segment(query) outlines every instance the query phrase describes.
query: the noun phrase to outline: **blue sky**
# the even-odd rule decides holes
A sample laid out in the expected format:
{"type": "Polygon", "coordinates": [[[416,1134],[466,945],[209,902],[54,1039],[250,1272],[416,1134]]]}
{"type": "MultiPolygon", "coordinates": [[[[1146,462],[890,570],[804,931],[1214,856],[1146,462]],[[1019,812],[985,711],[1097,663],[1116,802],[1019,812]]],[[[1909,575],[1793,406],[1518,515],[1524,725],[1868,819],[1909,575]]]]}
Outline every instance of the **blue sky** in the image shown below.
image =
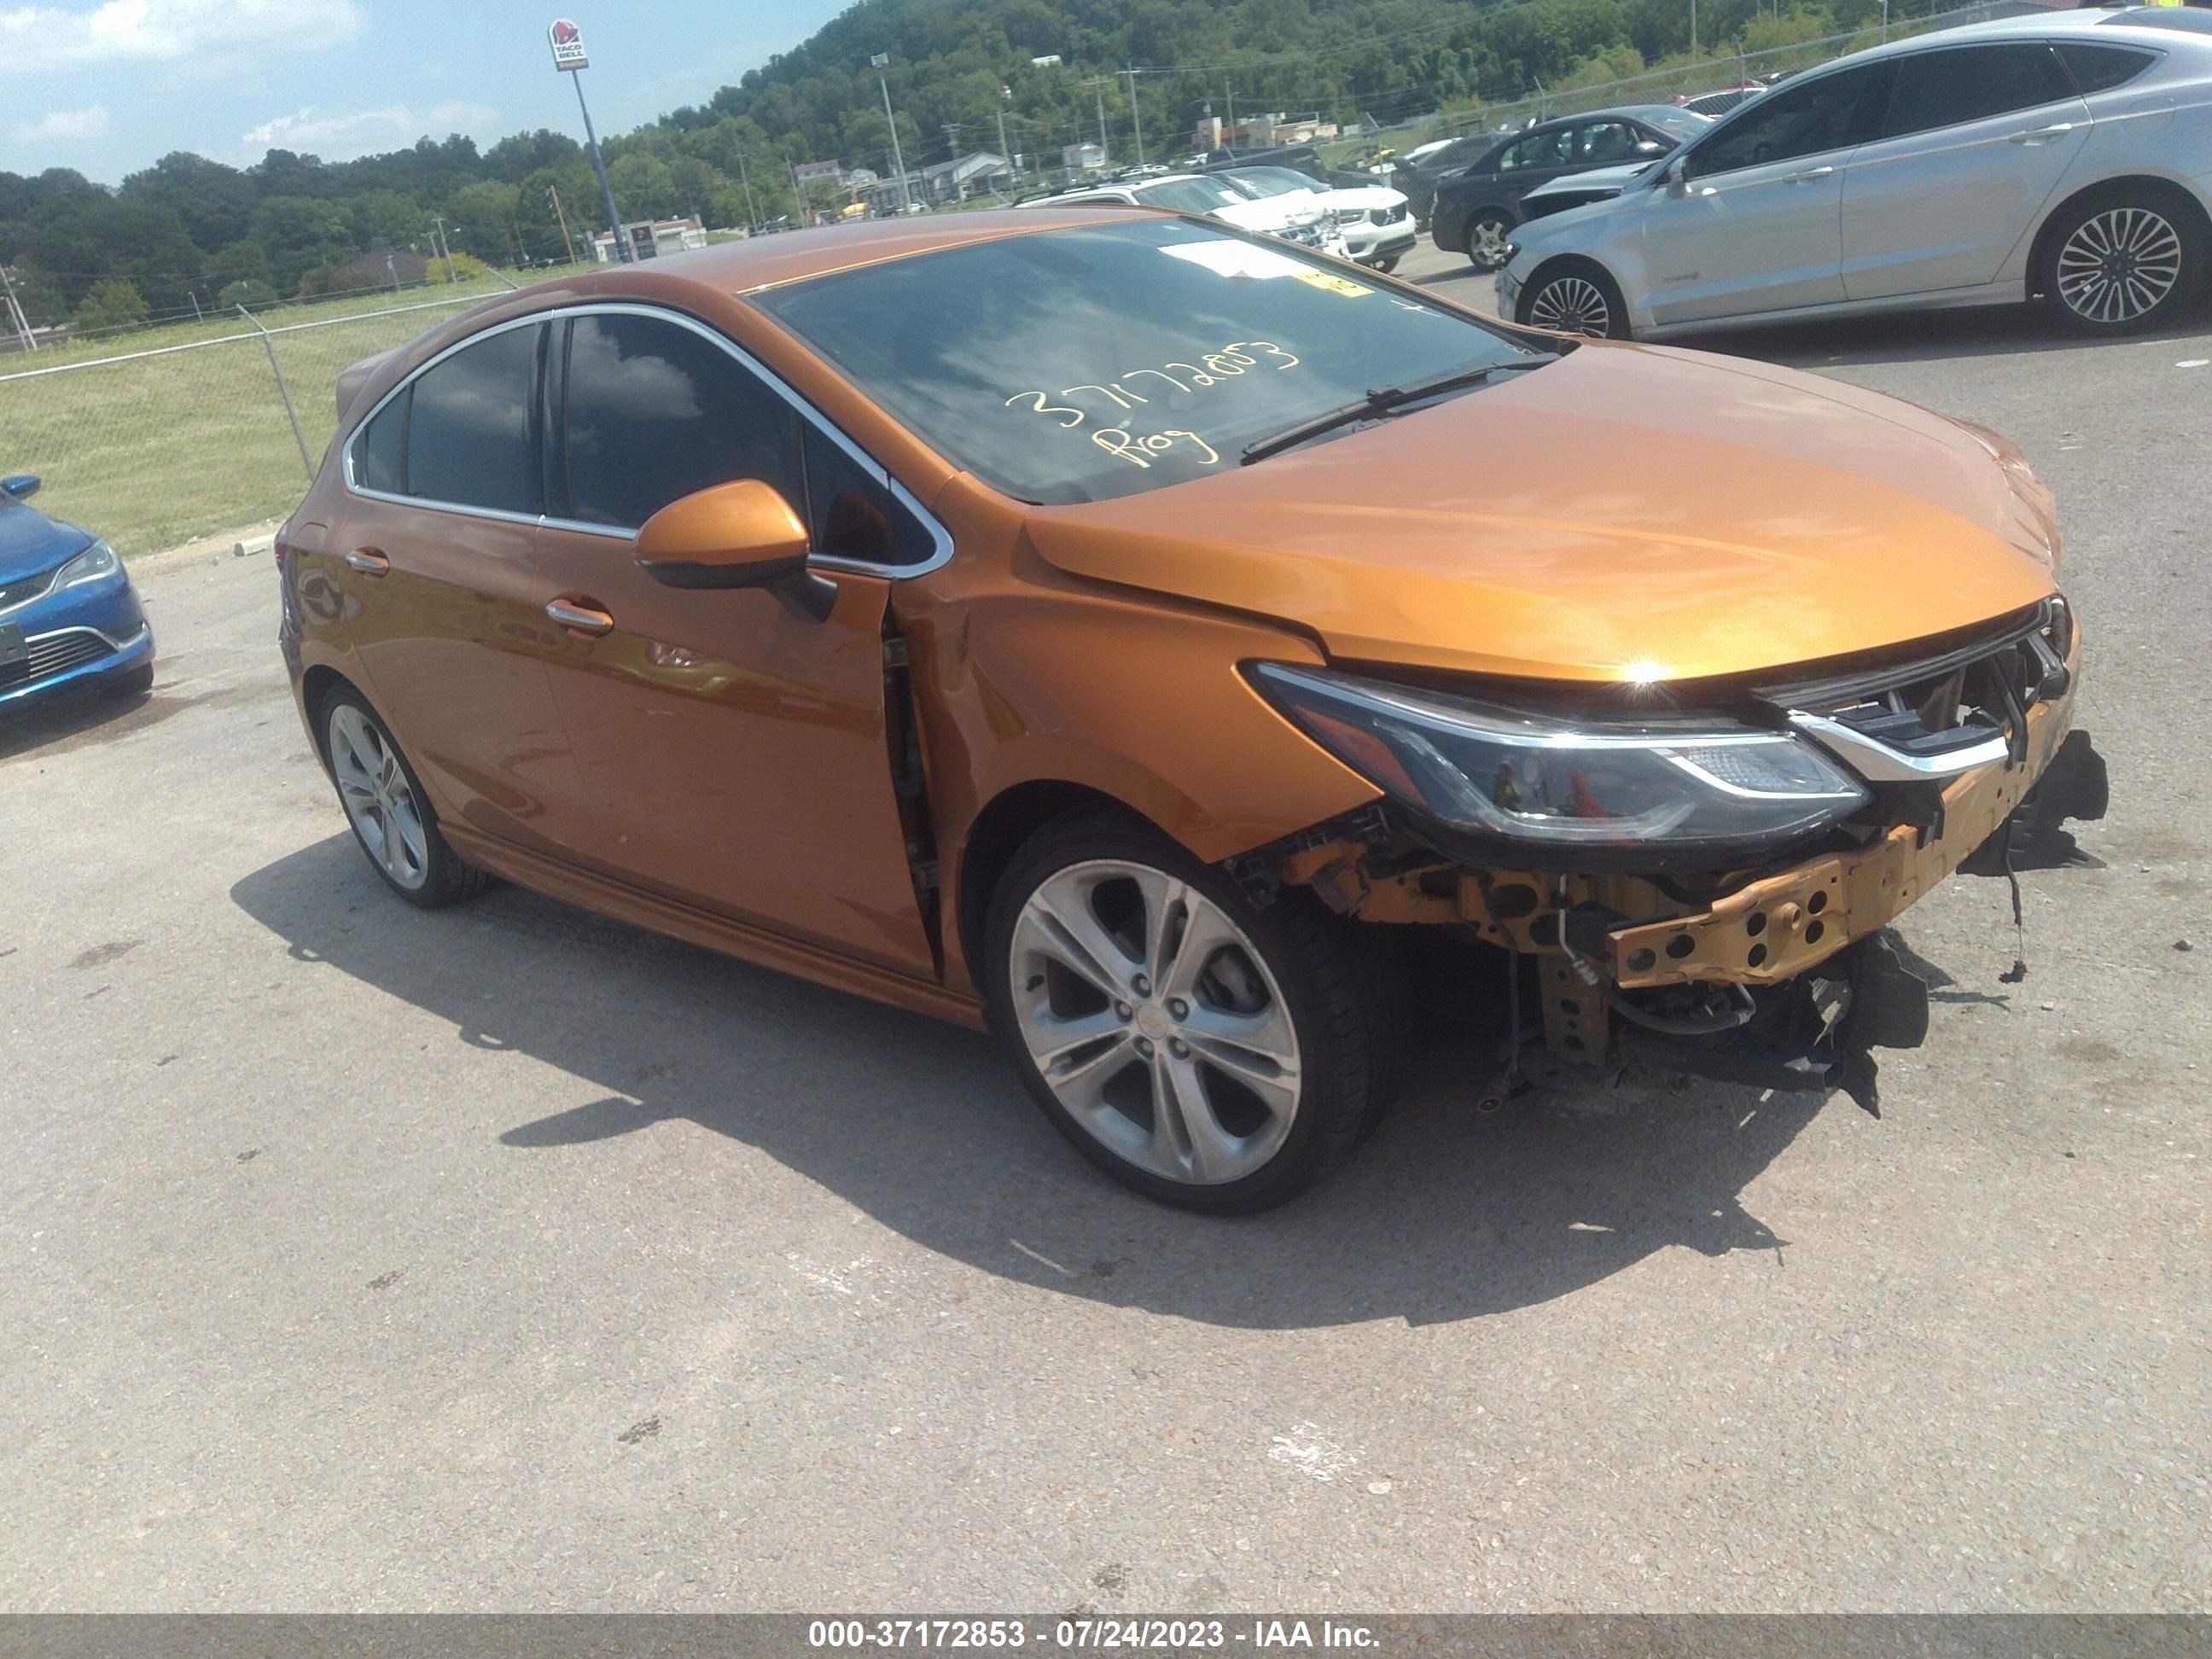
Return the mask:
{"type": "Polygon", "coordinates": [[[7,65],[0,105],[0,169],[28,174],[58,165],[111,185],[173,149],[189,149],[240,166],[276,146],[338,161],[460,131],[485,146],[513,131],[545,126],[581,136],[574,91],[552,66],[544,33],[556,15],[578,22],[592,57],[584,89],[601,134],[626,130],[678,105],[702,102],[717,88],[803,40],[851,1],[845,0],[0,0],[0,63],[7,65]]]}

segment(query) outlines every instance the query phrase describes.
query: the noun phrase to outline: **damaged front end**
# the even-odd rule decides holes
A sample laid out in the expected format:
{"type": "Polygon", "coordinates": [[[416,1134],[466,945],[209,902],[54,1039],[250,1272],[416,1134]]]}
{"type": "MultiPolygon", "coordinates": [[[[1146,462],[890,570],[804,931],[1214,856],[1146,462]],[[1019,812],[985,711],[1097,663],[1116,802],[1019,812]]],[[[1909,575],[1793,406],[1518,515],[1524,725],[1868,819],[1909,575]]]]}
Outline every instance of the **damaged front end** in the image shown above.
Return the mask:
{"type": "Polygon", "coordinates": [[[1879,1114],[1873,1048],[1917,1046],[1928,1030],[1927,990],[1903,960],[1887,924],[1954,869],[2002,875],[2072,844],[2059,825],[2105,812],[2106,771],[2086,732],[2070,729],[2080,643],[2067,604],[2055,597],[2000,623],[1894,653],[1833,662],[1789,680],[1626,688],[1573,702],[1302,668],[1249,665],[1251,680],[1293,724],[1376,784],[1384,796],[1360,811],[1229,860],[1227,869],[1257,902],[1306,885],[1334,910],[1370,922],[1455,927],[1510,954],[1508,1034],[1492,1094],[1525,1076],[1552,1081],[1614,1073],[1627,1061],[1771,1090],[1841,1090],[1879,1114]],[[1528,1020],[1521,1001],[1533,994],[1541,1018],[1528,1020]]]}

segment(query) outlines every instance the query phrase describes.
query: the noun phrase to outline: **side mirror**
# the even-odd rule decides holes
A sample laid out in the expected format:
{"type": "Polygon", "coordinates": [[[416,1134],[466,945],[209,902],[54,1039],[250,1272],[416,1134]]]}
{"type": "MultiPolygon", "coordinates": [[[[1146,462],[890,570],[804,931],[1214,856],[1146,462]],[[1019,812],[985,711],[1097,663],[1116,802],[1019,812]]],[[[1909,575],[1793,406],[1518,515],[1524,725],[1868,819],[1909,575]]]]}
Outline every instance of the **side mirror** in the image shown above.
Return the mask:
{"type": "Polygon", "coordinates": [[[1687,157],[1678,155],[1665,168],[1663,177],[1670,193],[1679,196],[1686,194],[1687,180],[1687,157]]]}
{"type": "Polygon", "coordinates": [[[1646,139],[1637,142],[1634,147],[1635,153],[1641,155],[1654,156],[1666,153],[1670,147],[1655,140],[1646,139]]]}
{"type": "Polygon", "coordinates": [[[34,475],[15,475],[0,479],[0,489],[19,500],[25,499],[36,493],[40,489],[41,478],[34,475]]]}
{"type": "Polygon", "coordinates": [[[643,570],[664,585],[682,589],[769,588],[795,613],[819,622],[829,616],[838,591],[836,583],[806,568],[811,544],[807,528],[782,495],[771,485],[756,479],[739,479],[711,487],[674,501],[649,518],[635,537],[635,557],[643,570]]]}

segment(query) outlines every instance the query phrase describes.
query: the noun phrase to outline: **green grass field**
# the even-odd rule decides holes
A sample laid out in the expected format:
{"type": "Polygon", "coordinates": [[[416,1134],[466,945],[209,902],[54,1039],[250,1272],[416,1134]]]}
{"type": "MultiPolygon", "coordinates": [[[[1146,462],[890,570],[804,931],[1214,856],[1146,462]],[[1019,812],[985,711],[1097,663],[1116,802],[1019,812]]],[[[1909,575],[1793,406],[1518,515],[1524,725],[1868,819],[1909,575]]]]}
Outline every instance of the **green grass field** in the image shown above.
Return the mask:
{"type": "MultiPolygon", "coordinates": [[[[38,473],[45,482],[38,506],[103,535],[128,558],[283,516],[305,492],[308,479],[262,339],[235,316],[228,325],[210,320],[0,360],[0,473],[38,473]],[[198,349],[138,356],[179,345],[198,349]]],[[[264,314],[313,464],[318,465],[336,427],[335,379],[347,365],[407,343],[470,303],[506,291],[505,284],[490,280],[404,291],[400,306],[445,301],[442,308],[390,312],[390,293],[281,308],[264,314]],[[282,331],[302,322],[329,325],[282,331]]],[[[532,283],[565,272],[530,271],[532,283]]]]}

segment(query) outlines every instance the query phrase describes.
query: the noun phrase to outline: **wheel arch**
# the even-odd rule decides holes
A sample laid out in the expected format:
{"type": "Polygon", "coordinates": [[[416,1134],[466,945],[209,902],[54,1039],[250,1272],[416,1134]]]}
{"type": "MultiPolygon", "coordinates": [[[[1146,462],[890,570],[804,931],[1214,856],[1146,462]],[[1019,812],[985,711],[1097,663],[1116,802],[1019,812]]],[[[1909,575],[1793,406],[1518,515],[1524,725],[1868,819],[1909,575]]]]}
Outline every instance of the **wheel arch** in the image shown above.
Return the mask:
{"type": "Polygon", "coordinates": [[[999,881],[1023,845],[1047,824],[1072,811],[1103,808],[1118,811],[1168,833],[1150,817],[1123,799],[1092,786],[1058,778],[1036,778],[1012,785],[987,801],[970,821],[957,863],[953,898],[961,955],[970,978],[981,984],[986,927],[999,881]]]}
{"type": "Polygon", "coordinates": [[[2103,178],[2070,191],[2049,209],[2037,227],[2031,242],[2022,280],[2025,298],[2034,300],[2042,291],[2042,274],[2060,224],[2071,211],[2087,202],[2104,196],[2134,191],[2155,196],[2194,223],[2200,236],[2212,240],[2212,213],[2190,188],[2174,179],[2154,173],[2130,173],[2103,178]]]}
{"type": "Polygon", "coordinates": [[[367,702],[367,696],[360,686],[338,670],[324,663],[309,665],[301,676],[301,700],[318,757],[327,769],[329,763],[327,735],[323,714],[331,695],[340,690],[349,690],[367,702]]]}

